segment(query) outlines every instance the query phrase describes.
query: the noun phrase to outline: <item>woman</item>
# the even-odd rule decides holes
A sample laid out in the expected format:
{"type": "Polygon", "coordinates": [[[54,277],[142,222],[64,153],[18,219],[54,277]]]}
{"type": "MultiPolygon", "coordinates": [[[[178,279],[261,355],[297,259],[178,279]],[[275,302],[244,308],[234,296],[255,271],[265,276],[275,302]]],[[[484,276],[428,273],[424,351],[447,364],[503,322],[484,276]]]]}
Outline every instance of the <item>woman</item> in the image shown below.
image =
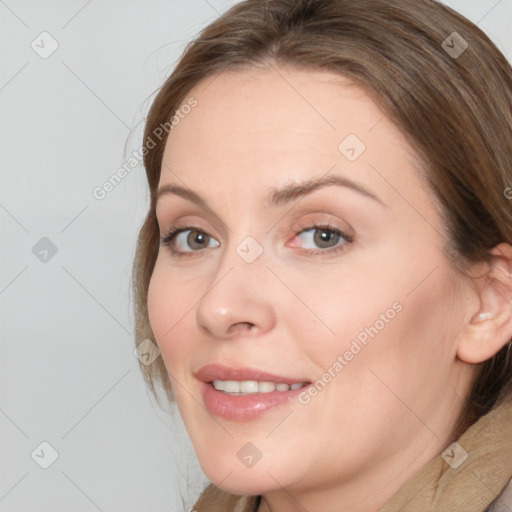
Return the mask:
{"type": "Polygon", "coordinates": [[[508,483],[512,476],[512,244],[512,70],[507,60],[477,27],[447,7],[430,0],[246,0],[230,9],[189,45],[152,104],[145,129],[144,160],[152,201],[139,235],[134,274],[137,339],[153,338],[163,356],[142,369],[153,392],[159,382],[170,401],[176,401],[202,468],[212,483],[195,504],[196,511],[484,511],[500,511],[512,507],[508,483]]]}

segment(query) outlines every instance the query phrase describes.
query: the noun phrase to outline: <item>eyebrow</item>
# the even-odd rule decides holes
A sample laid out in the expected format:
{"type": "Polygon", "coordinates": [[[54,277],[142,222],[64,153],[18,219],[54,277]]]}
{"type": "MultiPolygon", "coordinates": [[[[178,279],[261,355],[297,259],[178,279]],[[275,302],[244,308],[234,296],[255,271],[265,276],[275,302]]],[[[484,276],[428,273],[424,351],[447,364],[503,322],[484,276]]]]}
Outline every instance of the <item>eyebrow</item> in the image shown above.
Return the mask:
{"type": "MultiPolygon", "coordinates": [[[[346,177],[333,175],[305,181],[298,184],[293,184],[278,188],[272,187],[266,201],[267,206],[271,208],[275,208],[291,202],[295,199],[304,197],[321,188],[329,186],[337,186],[347,188],[357,192],[362,195],[375,201],[386,207],[386,205],[378,196],[362,185],[346,177]]],[[[199,195],[191,189],[177,185],[172,185],[168,184],[159,188],[157,194],[157,202],[160,197],[170,194],[179,196],[196,204],[207,210],[211,211],[205,200],[199,195]]]]}

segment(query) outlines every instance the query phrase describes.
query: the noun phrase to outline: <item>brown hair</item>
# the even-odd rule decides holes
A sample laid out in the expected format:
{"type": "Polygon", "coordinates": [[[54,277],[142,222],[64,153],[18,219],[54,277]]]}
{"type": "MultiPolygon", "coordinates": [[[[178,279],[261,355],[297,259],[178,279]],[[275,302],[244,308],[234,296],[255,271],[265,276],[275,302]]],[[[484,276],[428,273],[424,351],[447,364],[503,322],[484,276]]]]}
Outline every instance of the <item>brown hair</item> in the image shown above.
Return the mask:
{"type": "MultiPolygon", "coordinates": [[[[367,91],[408,139],[421,158],[426,176],[438,205],[447,233],[446,254],[462,272],[473,263],[488,260],[490,250],[501,242],[512,243],[512,209],[504,191],[512,184],[512,69],[503,54],[477,26],[449,8],[432,0],[247,0],[234,6],[207,27],[186,48],[174,71],[165,82],[151,106],[145,127],[144,140],[154,139],[154,130],[169,121],[193,87],[206,78],[227,69],[278,64],[304,69],[332,71],[348,77],[367,91]],[[449,49],[464,50],[464,40],[468,46],[459,56],[449,49]]],[[[158,187],[166,136],[143,156],[151,195],[151,206],[139,234],[133,270],[133,282],[137,343],[146,338],[154,339],[148,319],[147,302],[148,286],[159,248],[159,232],[155,214],[156,191],[158,187]]],[[[512,397],[512,356],[509,343],[493,357],[482,364],[456,431],[461,432],[494,406],[512,397]]],[[[154,385],[158,381],[172,402],[172,392],[162,358],[158,358],[151,366],[141,365],[146,381],[158,400],[154,385]]]]}

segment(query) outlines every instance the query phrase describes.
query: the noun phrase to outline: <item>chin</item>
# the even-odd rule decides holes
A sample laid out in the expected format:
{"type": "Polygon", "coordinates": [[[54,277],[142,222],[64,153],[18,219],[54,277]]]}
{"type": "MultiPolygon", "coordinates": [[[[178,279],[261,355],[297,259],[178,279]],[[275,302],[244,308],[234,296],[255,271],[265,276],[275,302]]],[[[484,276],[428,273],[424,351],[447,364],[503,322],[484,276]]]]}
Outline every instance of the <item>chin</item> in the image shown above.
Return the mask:
{"type": "Polygon", "coordinates": [[[272,468],[261,459],[251,467],[246,467],[236,459],[234,462],[231,458],[228,460],[212,460],[207,462],[200,460],[201,468],[209,480],[222,490],[231,494],[240,495],[259,495],[274,490],[281,489],[283,486],[287,487],[290,483],[290,474],[285,481],[286,471],[273,467],[272,468]]]}

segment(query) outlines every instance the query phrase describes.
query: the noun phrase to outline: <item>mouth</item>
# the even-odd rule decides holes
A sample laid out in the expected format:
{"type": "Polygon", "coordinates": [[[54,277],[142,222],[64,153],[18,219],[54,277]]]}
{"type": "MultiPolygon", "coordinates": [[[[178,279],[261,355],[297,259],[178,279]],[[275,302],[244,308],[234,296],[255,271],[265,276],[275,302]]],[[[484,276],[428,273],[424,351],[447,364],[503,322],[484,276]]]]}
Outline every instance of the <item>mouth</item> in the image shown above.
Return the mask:
{"type": "Polygon", "coordinates": [[[258,394],[270,393],[276,391],[284,392],[299,389],[309,383],[303,382],[298,382],[290,385],[286,383],[279,382],[248,380],[243,381],[227,380],[221,380],[217,379],[210,382],[217,391],[221,391],[232,396],[247,396],[245,395],[260,393],[258,394]]]}
{"type": "Polygon", "coordinates": [[[306,379],[280,375],[250,368],[232,368],[219,365],[208,365],[203,367],[196,373],[196,377],[200,382],[203,401],[205,406],[210,413],[223,418],[238,421],[248,421],[259,417],[266,412],[287,403],[299,394],[303,389],[312,383],[306,379]]]}

